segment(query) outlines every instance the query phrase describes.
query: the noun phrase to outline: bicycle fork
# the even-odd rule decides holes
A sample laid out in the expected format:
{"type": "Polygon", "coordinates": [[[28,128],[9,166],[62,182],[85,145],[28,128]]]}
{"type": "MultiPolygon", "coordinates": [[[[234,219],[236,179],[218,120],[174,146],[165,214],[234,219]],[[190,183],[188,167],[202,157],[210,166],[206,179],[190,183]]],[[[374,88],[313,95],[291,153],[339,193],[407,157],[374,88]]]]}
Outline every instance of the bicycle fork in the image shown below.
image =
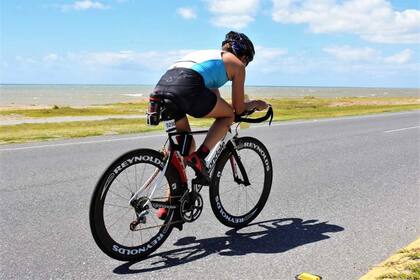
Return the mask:
{"type": "Polygon", "coordinates": [[[229,159],[231,166],[234,179],[235,182],[239,184],[244,184],[242,185],[249,186],[250,184],[249,179],[245,169],[239,155],[232,142],[227,143],[227,147],[230,151],[232,155],[229,158],[229,159]],[[238,171],[238,167],[242,176],[242,180],[239,176],[238,171]]]}

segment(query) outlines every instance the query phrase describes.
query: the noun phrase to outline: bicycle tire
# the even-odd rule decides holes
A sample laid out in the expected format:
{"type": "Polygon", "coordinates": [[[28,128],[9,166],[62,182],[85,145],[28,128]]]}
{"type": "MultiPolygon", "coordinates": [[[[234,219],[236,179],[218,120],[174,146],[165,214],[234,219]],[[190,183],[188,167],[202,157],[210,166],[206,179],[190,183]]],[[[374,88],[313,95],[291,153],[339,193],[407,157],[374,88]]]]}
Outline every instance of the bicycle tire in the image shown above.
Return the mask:
{"type": "MultiPolygon", "coordinates": [[[[142,260],[159,248],[170,234],[173,228],[172,220],[176,215],[175,211],[180,208],[169,209],[166,219],[162,221],[162,225],[157,224],[154,228],[158,229],[157,234],[143,243],[143,236],[141,236],[141,244],[131,244],[133,245],[122,244],[114,235],[110,234],[111,228],[107,226],[106,217],[104,214],[105,201],[107,201],[107,197],[120,196],[125,196],[120,194],[114,190],[110,191],[111,187],[124,178],[117,179],[125,173],[129,181],[128,173],[134,165],[137,180],[137,164],[146,164],[151,166],[156,172],[157,168],[161,171],[164,166],[164,162],[162,154],[154,150],[146,149],[139,149],[128,152],[117,159],[106,169],[97,184],[92,195],[89,215],[91,232],[96,243],[101,250],[110,257],[122,261],[138,261],[142,260]]],[[[181,191],[181,187],[179,175],[173,167],[169,164],[165,175],[170,191],[170,197],[180,196],[181,191]]],[[[129,203],[130,196],[128,194],[126,201],[128,208],[132,208],[131,214],[135,213],[134,209],[129,203]]],[[[154,213],[150,213],[150,217],[146,216],[150,221],[158,221],[158,218],[153,217],[154,213]]],[[[126,229],[121,227],[121,231],[130,230],[128,223],[126,229]]],[[[121,201],[121,207],[125,206],[124,201],[121,201]]],[[[143,175],[146,173],[143,168],[143,175]]],[[[136,183],[137,187],[141,184],[136,183]]],[[[116,223],[120,222],[117,218],[116,223]]],[[[113,230],[114,231],[119,231],[119,229],[113,230]]],[[[131,190],[131,183],[129,186],[131,190]]]]}
{"type": "MultiPolygon", "coordinates": [[[[235,148],[248,175],[251,185],[247,187],[235,182],[231,183],[222,179],[230,177],[228,165],[229,159],[233,157],[232,151],[228,148],[224,149],[216,163],[214,171],[212,174],[212,181],[209,190],[210,201],[213,212],[218,220],[223,224],[229,227],[236,228],[240,228],[245,226],[255,219],[264,207],[269,196],[271,188],[273,175],[271,158],[267,149],[259,140],[251,137],[235,138],[235,148]],[[253,184],[256,180],[251,176],[257,172],[262,173],[263,175],[262,189],[257,202],[249,211],[245,209],[245,213],[234,214],[232,209],[228,209],[227,202],[228,198],[222,197],[221,188],[226,188],[227,185],[232,186],[226,193],[232,193],[236,191],[239,197],[243,191],[247,196],[247,191],[253,189],[253,184]],[[250,166],[246,158],[249,153],[257,158],[254,160],[258,163],[255,167],[250,166]],[[243,153],[246,149],[247,153],[243,153]],[[263,167],[258,169],[258,166],[263,167]],[[264,170],[263,173],[259,170],[264,170]]],[[[243,207],[237,199],[238,208],[243,207]]],[[[230,179],[233,181],[233,174],[230,179]]]]}

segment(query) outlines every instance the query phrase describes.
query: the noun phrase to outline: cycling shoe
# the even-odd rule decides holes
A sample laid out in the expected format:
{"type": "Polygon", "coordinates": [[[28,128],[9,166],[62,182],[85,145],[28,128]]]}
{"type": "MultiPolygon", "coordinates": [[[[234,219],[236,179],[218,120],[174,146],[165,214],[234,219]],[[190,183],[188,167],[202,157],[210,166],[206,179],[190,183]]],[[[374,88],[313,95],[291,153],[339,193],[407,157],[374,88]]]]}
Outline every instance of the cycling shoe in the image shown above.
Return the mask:
{"type": "Polygon", "coordinates": [[[210,184],[210,179],[206,165],[204,160],[199,157],[196,152],[195,152],[190,155],[185,157],[185,161],[187,165],[191,167],[195,172],[197,177],[203,179],[202,181],[206,184],[210,184]]]}

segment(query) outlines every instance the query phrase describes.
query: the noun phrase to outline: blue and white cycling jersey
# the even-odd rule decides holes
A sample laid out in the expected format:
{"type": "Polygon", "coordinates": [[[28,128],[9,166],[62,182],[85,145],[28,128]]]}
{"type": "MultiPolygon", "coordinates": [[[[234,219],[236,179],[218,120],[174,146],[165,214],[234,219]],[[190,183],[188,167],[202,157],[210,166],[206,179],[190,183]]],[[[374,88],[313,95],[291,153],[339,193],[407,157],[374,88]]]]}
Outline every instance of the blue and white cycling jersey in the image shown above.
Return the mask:
{"type": "Polygon", "coordinates": [[[220,50],[201,50],[190,53],[172,65],[169,69],[178,68],[188,68],[193,70],[199,73],[203,77],[204,81],[206,87],[211,89],[214,88],[219,88],[225,84],[228,80],[228,79],[224,63],[221,56],[223,52],[220,50]]]}

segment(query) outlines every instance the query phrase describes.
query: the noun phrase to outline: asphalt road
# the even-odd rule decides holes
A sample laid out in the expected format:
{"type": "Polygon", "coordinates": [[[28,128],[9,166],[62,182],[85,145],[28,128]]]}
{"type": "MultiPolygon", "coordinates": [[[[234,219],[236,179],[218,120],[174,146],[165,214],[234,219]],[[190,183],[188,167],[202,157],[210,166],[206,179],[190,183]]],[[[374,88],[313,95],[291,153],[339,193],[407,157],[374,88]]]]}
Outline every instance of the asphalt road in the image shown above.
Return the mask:
{"type": "Polygon", "coordinates": [[[204,195],[205,208],[199,220],[185,226],[182,232],[175,230],[165,244],[147,260],[133,264],[116,261],[108,257],[99,250],[91,237],[88,221],[88,212],[91,193],[98,178],[111,161],[124,152],[140,147],[160,148],[165,138],[161,135],[138,135],[99,137],[33,144],[1,146],[0,215],[0,258],[1,262],[0,279],[250,279],[292,279],[299,273],[305,271],[321,275],[326,279],[358,279],[371,267],[419,236],[420,136],[420,111],[358,117],[277,124],[271,127],[257,127],[242,131],[242,135],[256,136],[267,146],[273,158],[274,180],[271,194],[265,209],[251,226],[236,232],[220,224],[212,214],[207,194],[204,195]]]}

